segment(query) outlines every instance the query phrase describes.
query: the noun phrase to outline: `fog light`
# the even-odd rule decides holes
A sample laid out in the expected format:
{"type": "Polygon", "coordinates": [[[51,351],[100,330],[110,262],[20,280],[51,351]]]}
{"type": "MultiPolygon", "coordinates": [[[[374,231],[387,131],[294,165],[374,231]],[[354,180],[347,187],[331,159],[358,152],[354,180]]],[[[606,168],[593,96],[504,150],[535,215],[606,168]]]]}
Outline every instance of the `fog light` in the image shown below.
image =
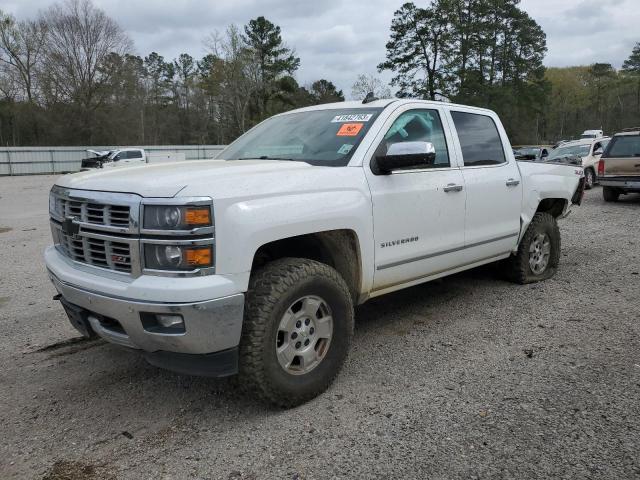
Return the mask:
{"type": "Polygon", "coordinates": [[[165,314],[141,312],[140,315],[141,320],[144,330],[151,333],[170,335],[178,335],[186,333],[186,329],[183,317],[179,314],[165,314]]]}
{"type": "Polygon", "coordinates": [[[182,317],[183,316],[179,315],[157,314],[156,317],[159,325],[165,328],[174,328],[180,326],[184,327],[184,322],[182,317]]]}

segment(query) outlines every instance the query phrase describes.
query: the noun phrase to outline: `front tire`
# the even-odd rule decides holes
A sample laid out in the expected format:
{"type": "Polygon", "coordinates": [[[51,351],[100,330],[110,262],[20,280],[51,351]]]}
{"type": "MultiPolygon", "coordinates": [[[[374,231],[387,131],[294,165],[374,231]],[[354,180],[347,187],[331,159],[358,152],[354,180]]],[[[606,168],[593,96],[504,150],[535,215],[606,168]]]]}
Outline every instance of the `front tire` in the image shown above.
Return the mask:
{"type": "Polygon", "coordinates": [[[354,323],[353,305],[348,287],[338,272],[327,265],[307,259],[286,258],[270,262],[252,276],[246,298],[244,323],[240,348],[240,378],[242,383],[256,391],[260,397],[276,405],[287,408],[299,405],[315,397],[326,390],[340,370],[347,356],[353,335],[354,323]]]}
{"type": "Polygon", "coordinates": [[[559,262],[561,245],[559,229],[555,218],[548,213],[538,212],[534,216],[526,232],[519,245],[517,253],[511,256],[506,263],[508,277],[513,281],[522,284],[537,282],[550,278],[556,273],[559,262]]]}
{"type": "Polygon", "coordinates": [[[609,187],[605,186],[602,191],[603,191],[603,198],[605,202],[614,202],[618,201],[620,194],[618,190],[613,187],[609,187]]]}
{"type": "Polygon", "coordinates": [[[595,183],[595,174],[593,169],[589,168],[588,168],[584,170],[585,180],[585,190],[589,190],[593,188],[595,183]]]}

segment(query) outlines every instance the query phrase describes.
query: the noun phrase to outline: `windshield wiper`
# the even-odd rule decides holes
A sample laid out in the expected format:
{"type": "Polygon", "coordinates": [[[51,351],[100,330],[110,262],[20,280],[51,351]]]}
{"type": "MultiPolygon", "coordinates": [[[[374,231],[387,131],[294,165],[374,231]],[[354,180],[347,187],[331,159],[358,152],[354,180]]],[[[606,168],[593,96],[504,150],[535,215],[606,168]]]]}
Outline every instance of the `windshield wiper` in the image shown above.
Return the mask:
{"type": "Polygon", "coordinates": [[[242,157],[237,160],[248,160],[252,159],[265,160],[275,160],[296,161],[305,161],[303,160],[299,160],[290,158],[274,157],[263,155],[264,156],[256,157],[242,157]]]}

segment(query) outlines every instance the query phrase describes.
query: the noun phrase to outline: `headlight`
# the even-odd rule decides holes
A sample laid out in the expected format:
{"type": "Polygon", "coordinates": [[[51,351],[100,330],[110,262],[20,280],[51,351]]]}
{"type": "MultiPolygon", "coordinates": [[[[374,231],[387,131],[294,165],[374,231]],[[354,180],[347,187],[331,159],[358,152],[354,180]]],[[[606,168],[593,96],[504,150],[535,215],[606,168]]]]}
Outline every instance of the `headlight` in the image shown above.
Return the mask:
{"type": "Polygon", "coordinates": [[[190,230],[195,228],[212,226],[212,220],[211,209],[209,205],[203,206],[177,206],[170,205],[166,206],[156,205],[144,205],[144,228],[154,230],[190,230]]]}
{"type": "Polygon", "coordinates": [[[207,245],[199,246],[186,245],[146,244],[144,248],[145,264],[145,268],[149,269],[158,270],[189,271],[213,266],[213,245],[207,245]]]}
{"type": "Polygon", "coordinates": [[[61,199],[54,194],[52,189],[49,196],[49,211],[50,215],[54,215],[60,217],[64,217],[64,212],[62,207],[62,203],[61,199]]]}
{"type": "Polygon", "coordinates": [[[56,208],[56,198],[53,194],[53,192],[50,192],[49,199],[49,213],[51,214],[55,212],[56,208]]]}

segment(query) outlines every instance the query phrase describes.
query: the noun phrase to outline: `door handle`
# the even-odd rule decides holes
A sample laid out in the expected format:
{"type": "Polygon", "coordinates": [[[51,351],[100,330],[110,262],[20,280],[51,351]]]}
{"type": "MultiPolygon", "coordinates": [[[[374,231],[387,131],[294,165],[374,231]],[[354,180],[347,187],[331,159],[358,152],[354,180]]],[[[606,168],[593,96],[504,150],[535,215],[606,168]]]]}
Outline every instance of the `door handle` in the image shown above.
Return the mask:
{"type": "Polygon", "coordinates": [[[451,183],[444,187],[443,188],[444,192],[458,192],[463,190],[463,186],[452,183],[451,183]]]}
{"type": "Polygon", "coordinates": [[[506,186],[510,187],[519,185],[520,181],[512,178],[511,178],[506,181],[506,186]]]}

